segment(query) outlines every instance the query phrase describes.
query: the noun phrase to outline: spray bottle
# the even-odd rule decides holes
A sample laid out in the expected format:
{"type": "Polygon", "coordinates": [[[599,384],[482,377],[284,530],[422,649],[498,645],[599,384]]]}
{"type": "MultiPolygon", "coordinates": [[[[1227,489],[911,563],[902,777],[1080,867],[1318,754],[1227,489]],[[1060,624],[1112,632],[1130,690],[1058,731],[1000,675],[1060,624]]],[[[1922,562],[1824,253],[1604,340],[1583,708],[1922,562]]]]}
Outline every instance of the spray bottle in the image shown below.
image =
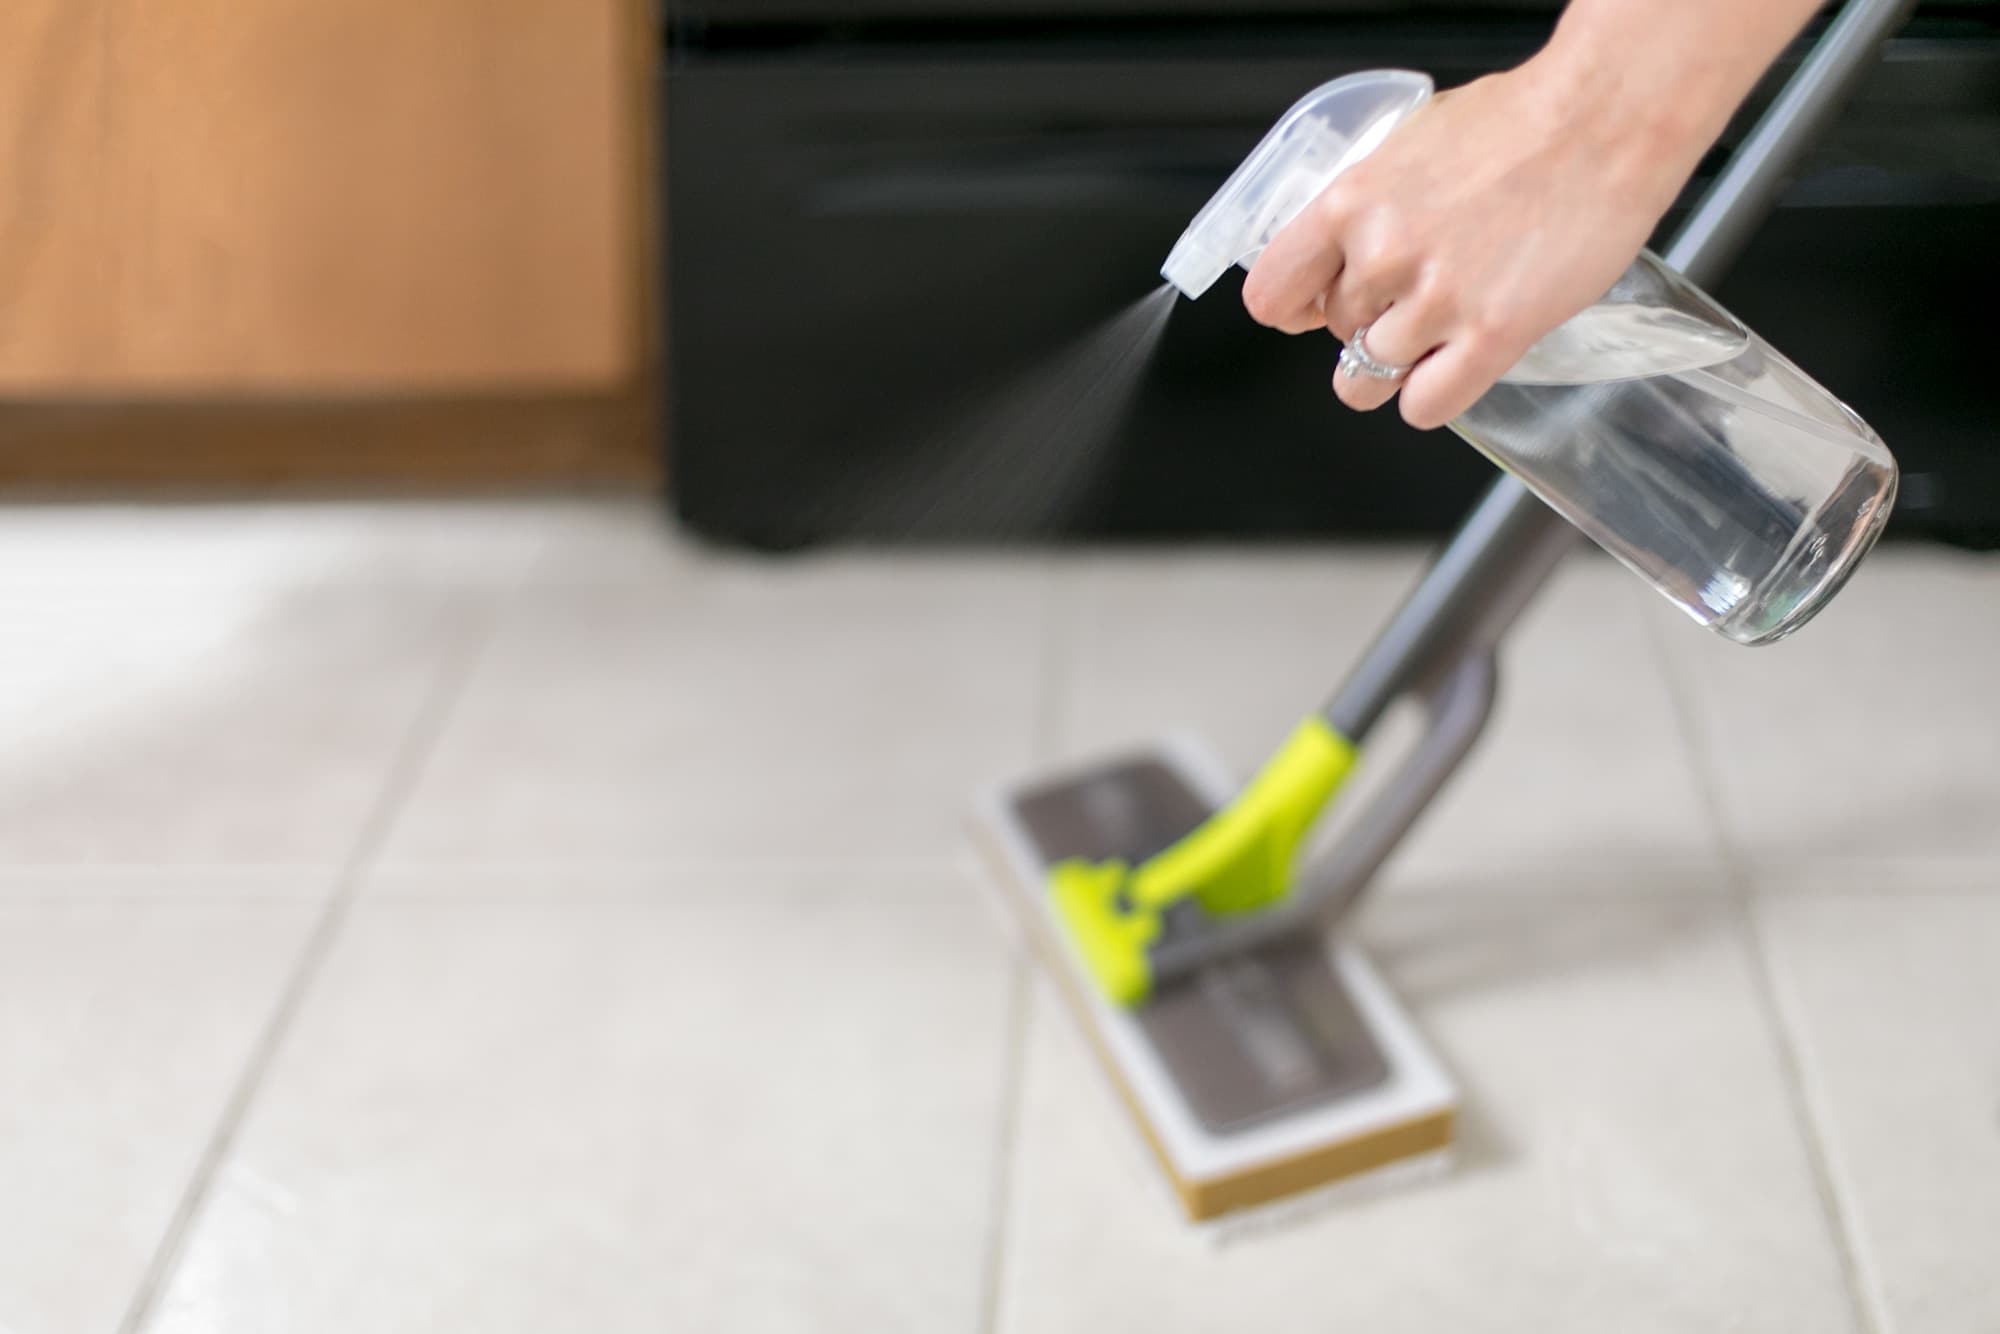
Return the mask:
{"type": "MultiPolygon", "coordinates": [[[[1892,508],[1898,478],[1894,459],[1867,423],[1648,250],[1598,302],[1547,335],[1450,427],[1700,623],[1741,644],[1765,644],[1789,635],[1827,603],[1874,543],[1892,508]]],[[[1431,79],[1408,71],[1370,71],[1327,83],[1291,107],[1195,218],[1168,257],[1161,274],[1186,297],[1199,298],[1232,264],[1248,268],[1271,239],[1344,170],[1374,149],[1432,96],[1431,79]]]]}

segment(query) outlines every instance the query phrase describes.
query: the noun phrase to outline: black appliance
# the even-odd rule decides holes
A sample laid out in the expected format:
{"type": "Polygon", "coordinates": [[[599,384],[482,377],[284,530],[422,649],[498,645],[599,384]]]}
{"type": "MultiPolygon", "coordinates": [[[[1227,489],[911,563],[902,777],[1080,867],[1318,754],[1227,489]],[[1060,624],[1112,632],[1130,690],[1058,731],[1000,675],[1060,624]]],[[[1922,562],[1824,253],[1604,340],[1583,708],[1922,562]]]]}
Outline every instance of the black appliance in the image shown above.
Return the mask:
{"type": "MultiPolygon", "coordinates": [[[[665,90],[669,487],[684,522],[710,537],[765,546],[905,535],[830,497],[918,468],[938,420],[1155,287],[1157,266],[1192,214],[1296,95],[1343,72],[1389,64],[1429,70],[1444,87],[1517,62],[1544,40],[1559,4],[1520,0],[1475,4],[1260,0],[1255,13],[1220,0],[1080,0],[1056,16],[1030,0],[702,0],[669,9],[665,90]]],[[[1724,303],[1851,403],[1883,433],[1905,469],[1897,527],[1982,545],[2000,541],[2000,419],[1989,376],[2000,293],[2000,2],[1922,8],[1717,293],[1724,303]]],[[[1227,279],[1199,303],[1181,303],[1101,471],[1061,517],[1062,535],[1088,537],[1364,535],[1447,531],[1491,478],[1490,465],[1447,433],[1416,434],[1390,413],[1352,415],[1326,389],[1336,349],[1329,338],[1285,339],[1251,324],[1227,279]]],[[[964,537],[1018,536],[970,519],[964,537]]]]}

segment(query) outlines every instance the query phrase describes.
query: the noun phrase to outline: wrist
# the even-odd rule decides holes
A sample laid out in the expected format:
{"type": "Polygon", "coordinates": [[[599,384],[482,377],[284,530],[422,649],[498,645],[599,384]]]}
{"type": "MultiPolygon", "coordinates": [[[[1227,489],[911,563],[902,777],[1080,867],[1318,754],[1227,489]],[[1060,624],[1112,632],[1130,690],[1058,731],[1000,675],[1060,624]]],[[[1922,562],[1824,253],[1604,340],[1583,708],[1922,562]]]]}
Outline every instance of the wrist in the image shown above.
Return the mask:
{"type": "Polygon", "coordinates": [[[1665,210],[1722,131],[1755,78],[1754,68],[1743,75],[1712,60],[1677,60],[1670,55],[1653,62],[1608,56],[1604,37],[1566,19],[1548,46],[1513,73],[1527,82],[1548,130],[1590,157],[1594,165],[1628,197],[1659,213],[1665,210]]]}

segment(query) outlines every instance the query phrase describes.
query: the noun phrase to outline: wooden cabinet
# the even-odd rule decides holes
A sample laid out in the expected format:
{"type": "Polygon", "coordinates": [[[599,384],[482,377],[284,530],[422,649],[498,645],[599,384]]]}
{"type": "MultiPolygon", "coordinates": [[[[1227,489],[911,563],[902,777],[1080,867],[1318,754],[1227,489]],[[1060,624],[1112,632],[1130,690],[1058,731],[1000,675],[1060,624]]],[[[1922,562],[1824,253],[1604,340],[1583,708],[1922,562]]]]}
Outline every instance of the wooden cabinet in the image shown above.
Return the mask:
{"type": "Polygon", "coordinates": [[[341,401],[355,396],[425,401],[572,400],[629,394],[644,370],[650,88],[654,39],[646,7],[635,0],[9,0],[0,7],[0,403],[21,406],[148,402],[341,401]]]}

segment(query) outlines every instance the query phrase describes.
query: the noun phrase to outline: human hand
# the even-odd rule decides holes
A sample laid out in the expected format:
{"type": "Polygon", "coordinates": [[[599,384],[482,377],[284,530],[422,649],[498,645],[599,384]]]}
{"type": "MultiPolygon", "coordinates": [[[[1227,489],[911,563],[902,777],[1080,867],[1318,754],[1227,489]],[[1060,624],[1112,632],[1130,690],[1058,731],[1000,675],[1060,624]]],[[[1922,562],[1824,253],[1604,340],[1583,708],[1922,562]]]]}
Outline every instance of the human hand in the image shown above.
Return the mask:
{"type": "Polygon", "coordinates": [[[1588,80],[1547,53],[1517,69],[1441,94],[1337,180],[1271,241],[1246,278],[1242,299],[1258,322],[1295,334],[1325,327],[1344,343],[1365,327],[1365,347],[1376,361],[1414,368],[1400,381],[1334,374],[1334,391],[1350,408],[1373,410],[1400,392],[1403,418],[1421,430],[1441,426],[1468,408],[1543,335],[1605,294],[1635,256],[1706,147],[1706,137],[1617,115],[1588,80]]]}

